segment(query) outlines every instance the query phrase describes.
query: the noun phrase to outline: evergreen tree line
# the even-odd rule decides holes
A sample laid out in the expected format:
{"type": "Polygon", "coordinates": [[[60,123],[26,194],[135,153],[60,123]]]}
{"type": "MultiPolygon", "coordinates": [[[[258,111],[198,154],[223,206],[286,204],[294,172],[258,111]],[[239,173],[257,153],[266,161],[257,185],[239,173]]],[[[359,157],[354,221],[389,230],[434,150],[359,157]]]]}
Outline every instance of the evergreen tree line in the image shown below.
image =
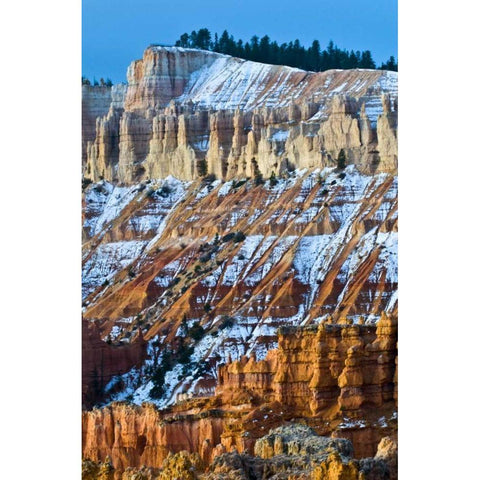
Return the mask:
{"type": "MultiPolygon", "coordinates": [[[[225,30],[219,38],[216,32],[213,37],[208,29],[204,28],[200,30],[182,34],[175,44],[175,46],[208,50],[258,62],[280,65],[285,65],[311,71],[324,71],[330,69],[352,69],[357,68],[376,69],[376,65],[369,50],[359,51],[340,49],[331,40],[323,51],[318,40],[314,40],[309,48],[304,48],[298,39],[292,42],[279,44],[266,35],[261,38],[254,35],[249,42],[245,42],[241,39],[237,40],[225,30]]],[[[378,69],[397,71],[398,66],[394,56],[390,56],[387,62],[383,63],[378,69]]]]}
{"type": "Polygon", "coordinates": [[[105,81],[102,77],[99,82],[94,78],[92,83],[87,77],[83,76],[82,77],[82,85],[87,85],[100,86],[98,85],[105,86],[110,86],[110,88],[113,84],[110,78],[107,78],[105,81]]]}

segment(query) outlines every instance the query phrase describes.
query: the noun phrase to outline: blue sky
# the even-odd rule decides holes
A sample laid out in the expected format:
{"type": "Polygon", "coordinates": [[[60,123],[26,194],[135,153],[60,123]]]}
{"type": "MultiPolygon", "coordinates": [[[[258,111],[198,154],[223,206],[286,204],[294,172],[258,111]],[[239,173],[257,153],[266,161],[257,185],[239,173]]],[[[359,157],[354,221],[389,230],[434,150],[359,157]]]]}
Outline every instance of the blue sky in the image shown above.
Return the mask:
{"type": "Polygon", "coordinates": [[[308,45],[316,38],[324,49],[331,38],[341,48],[360,50],[370,49],[377,64],[388,59],[391,54],[397,57],[397,0],[186,0],[83,0],[82,13],[82,73],[89,78],[109,77],[115,82],[126,81],[126,68],[131,61],[142,57],[144,49],[151,43],[174,43],[182,33],[206,27],[212,32],[221,33],[225,28],[237,39],[249,40],[254,34],[261,36],[268,34],[271,39],[282,43],[298,38],[302,44],[308,45]]]}

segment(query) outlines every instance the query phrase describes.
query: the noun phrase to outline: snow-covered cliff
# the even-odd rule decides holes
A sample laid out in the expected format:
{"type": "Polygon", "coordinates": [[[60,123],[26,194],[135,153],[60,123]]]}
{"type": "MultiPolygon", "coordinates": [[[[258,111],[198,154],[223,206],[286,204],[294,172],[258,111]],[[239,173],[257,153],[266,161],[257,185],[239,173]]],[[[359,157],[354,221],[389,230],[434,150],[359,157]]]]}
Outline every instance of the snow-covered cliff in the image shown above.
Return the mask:
{"type": "Polygon", "coordinates": [[[115,90],[109,112],[98,117],[94,136],[89,130],[84,140],[88,161],[84,169],[85,176],[95,181],[102,179],[130,183],[171,175],[183,180],[193,180],[210,172],[223,179],[230,179],[240,175],[251,176],[258,172],[266,176],[273,172],[278,175],[288,168],[322,168],[333,165],[341,149],[345,150],[348,161],[355,164],[364,172],[384,171],[394,172],[396,168],[397,73],[377,70],[332,70],[325,72],[308,72],[284,66],[261,64],[207,51],[169,47],[149,47],[141,60],[134,61],[127,70],[128,85],[123,97],[115,90]]]}

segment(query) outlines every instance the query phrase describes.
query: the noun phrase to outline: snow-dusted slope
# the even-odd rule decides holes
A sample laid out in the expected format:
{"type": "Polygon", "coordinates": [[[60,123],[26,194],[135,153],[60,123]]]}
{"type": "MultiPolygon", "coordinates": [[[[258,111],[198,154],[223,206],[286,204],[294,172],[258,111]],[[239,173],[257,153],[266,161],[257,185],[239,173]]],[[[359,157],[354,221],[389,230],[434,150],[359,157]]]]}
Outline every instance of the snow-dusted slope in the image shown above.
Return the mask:
{"type": "MultiPolygon", "coordinates": [[[[192,347],[187,368],[177,363],[167,375],[168,388],[156,402],[163,405],[173,402],[180,391],[198,392],[206,378],[214,376],[217,363],[254,351],[261,359],[268,349],[276,346],[276,331],[279,326],[316,323],[330,315],[337,321],[376,321],[382,311],[397,313],[397,177],[385,174],[363,176],[352,164],[342,173],[333,169],[296,171],[283,178],[256,187],[254,180],[189,184],[172,179],[162,182],[151,182],[122,190],[105,182],[87,188],[85,214],[84,315],[90,322],[95,321],[102,330],[102,337],[127,344],[141,332],[153,350],[176,345],[182,336],[192,347]],[[187,332],[197,322],[203,327],[203,337],[192,342],[187,332]]],[[[131,398],[138,403],[149,398],[150,374],[161,357],[151,351],[150,361],[124,375],[122,389],[111,398],[131,398]]],[[[112,393],[119,381],[116,377],[108,387],[112,393]]]]}
{"type": "MultiPolygon", "coordinates": [[[[306,72],[295,68],[258,63],[229,57],[221,57],[212,64],[192,73],[183,95],[177,99],[181,103],[192,102],[200,107],[233,110],[239,108],[246,110],[265,107],[278,108],[303,100],[307,97],[325,99],[335,94],[349,95],[358,98],[365,96],[369,88],[397,96],[397,73],[371,70],[334,70],[318,73],[306,72]]],[[[381,112],[380,96],[367,99],[367,114],[373,122],[381,112]],[[380,105],[380,111],[374,109],[374,104],[380,105]]]]}
{"type": "Polygon", "coordinates": [[[286,66],[263,64],[212,52],[176,47],[149,47],[145,52],[143,58],[132,63],[128,70],[129,88],[126,105],[126,110],[136,110],[141,108],[166,106],[169,100],[173,99],[180,104],[186,104],[190,102],[204,108],[220,110],[224,109],[233,110],[240,108],[244,111],[267,107],[277,108],[305,101],[322,101],[333,95],[346,95],[356,98],[366,97],[379,100],[381,93],[387,93],[397,97],[397,73],[377,70],[331,70],[324,72],[310,72],[286,66]],[[166,84],[167,77],[170,84],[166,84]]]}
{"type": "Polygon", "coordinates": [[[200,70],[193,72],[185,89],[185,93],[178,99],[182,103],[190,101],[202,107],[221,109],[232,109],[241,108],[247,111],[259,105],[268,107],[281,106],[300,96],[307,85],[303,80],[309,76],[306,72],[288,67],[278,67],[234,58],[226,56],[217,59],[211,66],[204,66],[200,70]]]}

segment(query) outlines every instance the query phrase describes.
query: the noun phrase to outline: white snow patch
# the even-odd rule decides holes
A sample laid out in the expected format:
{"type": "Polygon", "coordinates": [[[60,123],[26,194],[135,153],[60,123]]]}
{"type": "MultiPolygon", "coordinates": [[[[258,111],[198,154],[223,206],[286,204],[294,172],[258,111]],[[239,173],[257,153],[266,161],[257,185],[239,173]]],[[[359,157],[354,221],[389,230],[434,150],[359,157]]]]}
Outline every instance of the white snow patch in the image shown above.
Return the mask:
{"type": "Polygon", "coordinates": [[[138,240],[126,241],[102,244],[98,246],[91,256],[85,263],[83,267],[82,282],[83,297],[85,297],[106,280],[109,280],[118,272],[129,265],[139,257],[146,242],[138,240]]]}
{"type": "Polygon", "coordinates": [[[232,187],[233,183],[233,181],[226,181],[218,191],[217,196],[218,194],[218,197],[226,196],[230,191],[232,187]]]}
{"type": "Polygon", "coordinates": [[[94,234],[100,233],[106,224],[117,218],[123,209],[128,205],[138,192],[138,188],[135,184],[134,186],[126,187],[115,186],[106,200],[102,214],[98,218],[95,224],[94,234]]]}
{"type": "Polygon", "coordinates": [[[230,264],[226,267],[222,282],[223,285],[232,286],[236,284],[244,268],[247,264],[260,243],[263,239],[263,235],[254,235],[246,237],[237,255],[232,260],[230,264]]]}
{"type": "Polygon", "coordinates": [[[289,137],[290,131],[288,130],[278,130],[271,136],[271,140],[276,141],[282,141],[282,142],[286,141],[289,137]]]}

